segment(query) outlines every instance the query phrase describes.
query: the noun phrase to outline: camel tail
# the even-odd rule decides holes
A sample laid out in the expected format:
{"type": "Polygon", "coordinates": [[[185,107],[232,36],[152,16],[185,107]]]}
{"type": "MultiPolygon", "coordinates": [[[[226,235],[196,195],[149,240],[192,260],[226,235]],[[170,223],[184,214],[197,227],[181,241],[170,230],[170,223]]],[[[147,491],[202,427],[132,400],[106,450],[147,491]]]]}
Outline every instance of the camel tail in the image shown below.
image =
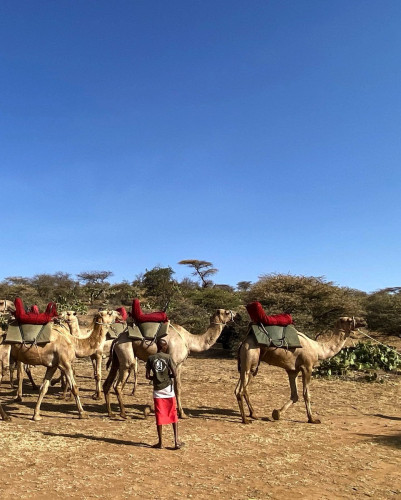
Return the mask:
{"type": "Polygon", "coordinates": [[[241,343],[238,348],[237,353],[237,366],[238,372],[241,372],[241,362],[240,353],[242,345],[242,343],[241,343]]]}
{"type": "Polygon", "coordinates": [[[114,357],[117,363],[118,363],[118,358],[115,353],[114,349],[117,338],[112,343],[110,349],[109,357],[106,364],[106,368],[108,371],[110,367],[114,357]]]}

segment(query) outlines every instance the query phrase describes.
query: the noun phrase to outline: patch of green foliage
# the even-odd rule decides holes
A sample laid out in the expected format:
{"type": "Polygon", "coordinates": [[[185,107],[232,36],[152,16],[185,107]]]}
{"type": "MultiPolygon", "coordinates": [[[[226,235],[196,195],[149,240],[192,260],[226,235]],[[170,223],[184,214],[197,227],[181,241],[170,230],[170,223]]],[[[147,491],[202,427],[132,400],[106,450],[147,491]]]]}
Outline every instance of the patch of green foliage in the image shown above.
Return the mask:
{"type": "Polygon", "coordinates": [[[401,356],[394,351],[394,348],[372,343],[359,342],[355,347],[350,347],[342,349],[337,355],[330,359],[324,361],[314,370],[314,374],[322,377],[334,375],[345,375],[351,371],[368,372],[374,370],[382,370],[388,372],[396,372],[401,370],[401,356]]]}

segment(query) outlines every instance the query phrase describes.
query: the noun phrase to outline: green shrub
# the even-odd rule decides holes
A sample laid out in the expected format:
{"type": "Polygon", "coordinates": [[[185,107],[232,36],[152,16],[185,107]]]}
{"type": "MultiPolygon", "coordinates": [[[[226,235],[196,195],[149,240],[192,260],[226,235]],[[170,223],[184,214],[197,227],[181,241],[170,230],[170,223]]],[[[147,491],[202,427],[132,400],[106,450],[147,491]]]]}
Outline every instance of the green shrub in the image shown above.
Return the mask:
{"type": "Polygon", "coordinates": [[[355,371],[364,372],[372,370],[382,370],[388,372],[396,372],[401,370],[401,356],[394,351],[393,348],[377,344],[360,342],[354,347],[343,348],[337,355],[330,359],[324,361],[314,370],[314,374],[318,376],[345,375],[351,371],[355,371]]]}

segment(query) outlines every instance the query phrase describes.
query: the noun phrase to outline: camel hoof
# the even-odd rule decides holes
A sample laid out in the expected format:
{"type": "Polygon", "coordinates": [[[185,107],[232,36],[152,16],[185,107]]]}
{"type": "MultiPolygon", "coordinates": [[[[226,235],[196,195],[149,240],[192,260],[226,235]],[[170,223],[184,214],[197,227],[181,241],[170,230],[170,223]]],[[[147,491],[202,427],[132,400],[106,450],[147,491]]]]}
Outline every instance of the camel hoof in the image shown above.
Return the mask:
{"type": "Polygon", "coordinates": [[[316,424],[321,424],[321,420],[319,419],[312,419],[308,421],[309,423],[316,424]]]}
{"type": "Polygon", "coordinates": [[[280,411],[276,409],[274,410],[273,410],[272,414],[272,418],[275,420],[280,420],[280,411]]]}
{"type": "Polygon", "coordinates": [[[179,418],[182,419],[187,419],[190,417],[183,412],[180,414],[179,413],[179,418]]]}
{"type": "Polygon", "coordinates": [[[119,415],[120,417],[121,418],[125,420],[128,420],[128,416],[125,414],[120,413],[119,415]]]}
{"type": "Polygon", "coordinates": [[[144,408],[143,413],[146,420],[150,415],[151,413],[151,408],[148,406],[144,408]]]}
{"type": "Polygon", "coordinates": [[[21,396],[17,396],[14,400],[16,402],[22,402],[22,397],[21,396]]]}
{"type": "Polygon", "coordinates": [[[260,419],[259,418],[256,414],[251,414],[249,415],[251,419],[256,420],[260,419]]]}
{"type": "Polygon", "coordinates": [[[79,419],[89,419],[89,415],[85,412],[83,412],[79,414],[79,419]]]}
{"type": "Polygon", "coordinates": [[[2,421],[9,422],[12,420],[10,416],[9,415],[5,415],[2,419],[4,420],[2,421]]]}
{"type": "Polygon", "coordinates": [[[247,418],[245,419],[243,419],[243,424],[248,425],[252,423],[252,420],[250,420],[247,418]]]}
{"type": "Polygon", "coordinates": [[[41,421],[42,419],[43,418],[39,415],[34,415],[32,418],[33,421],[41,421]]]}
{"type": "Polygon", "coordinates": [[[98,400],[102,399],[100,395],[96,393],[92,395],[92,399],[94,400],[98,400]]]}

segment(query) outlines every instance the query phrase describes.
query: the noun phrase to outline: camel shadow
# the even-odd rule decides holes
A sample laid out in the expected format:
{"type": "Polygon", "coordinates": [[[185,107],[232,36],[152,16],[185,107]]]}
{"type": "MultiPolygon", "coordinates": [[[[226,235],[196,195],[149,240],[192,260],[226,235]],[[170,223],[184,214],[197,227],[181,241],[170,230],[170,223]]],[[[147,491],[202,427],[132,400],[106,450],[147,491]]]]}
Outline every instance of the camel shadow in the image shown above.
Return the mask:
{"type": "Polygon", "coordinates": [[[382,445],[401,449],[401,434],[395,435],[382,435],[364,434],[360,434],[358,435],[363,436],[369,439],[369,440],[382,445]]]}
{"type": "Polygon", "coordinates": [[[387,419],[399,421],[401,421],[401,417],[385,415],[381,414],[376,414],[373,416],[377,417],[387,419]]]}
{"type": "Polygon", "coordinates": [[[235,417],[235,421],[232,418],[224,419],[224,421],[238,423],[239,412],[231,409],[226,409],[211,407],[202,406],[195,409],[188,410],[188,415],[192,418],[199,418],[211,420],[223,420],[218,416],[225,417],[235,417]]]}
{"type": "Polygon", "coordinates": [[[47,431],[37,431],[46,436],[57,437],[64,437],[74,439],[85,439],[95,441],[103,442],[112,444],[132,446],[141,447],[151,448],[151,445],[143,442],[137,442],[112,438],[103,437],[87,435],[82,433],[76,433],[72,434],[64,433],[59,433],[47,431]]]}

